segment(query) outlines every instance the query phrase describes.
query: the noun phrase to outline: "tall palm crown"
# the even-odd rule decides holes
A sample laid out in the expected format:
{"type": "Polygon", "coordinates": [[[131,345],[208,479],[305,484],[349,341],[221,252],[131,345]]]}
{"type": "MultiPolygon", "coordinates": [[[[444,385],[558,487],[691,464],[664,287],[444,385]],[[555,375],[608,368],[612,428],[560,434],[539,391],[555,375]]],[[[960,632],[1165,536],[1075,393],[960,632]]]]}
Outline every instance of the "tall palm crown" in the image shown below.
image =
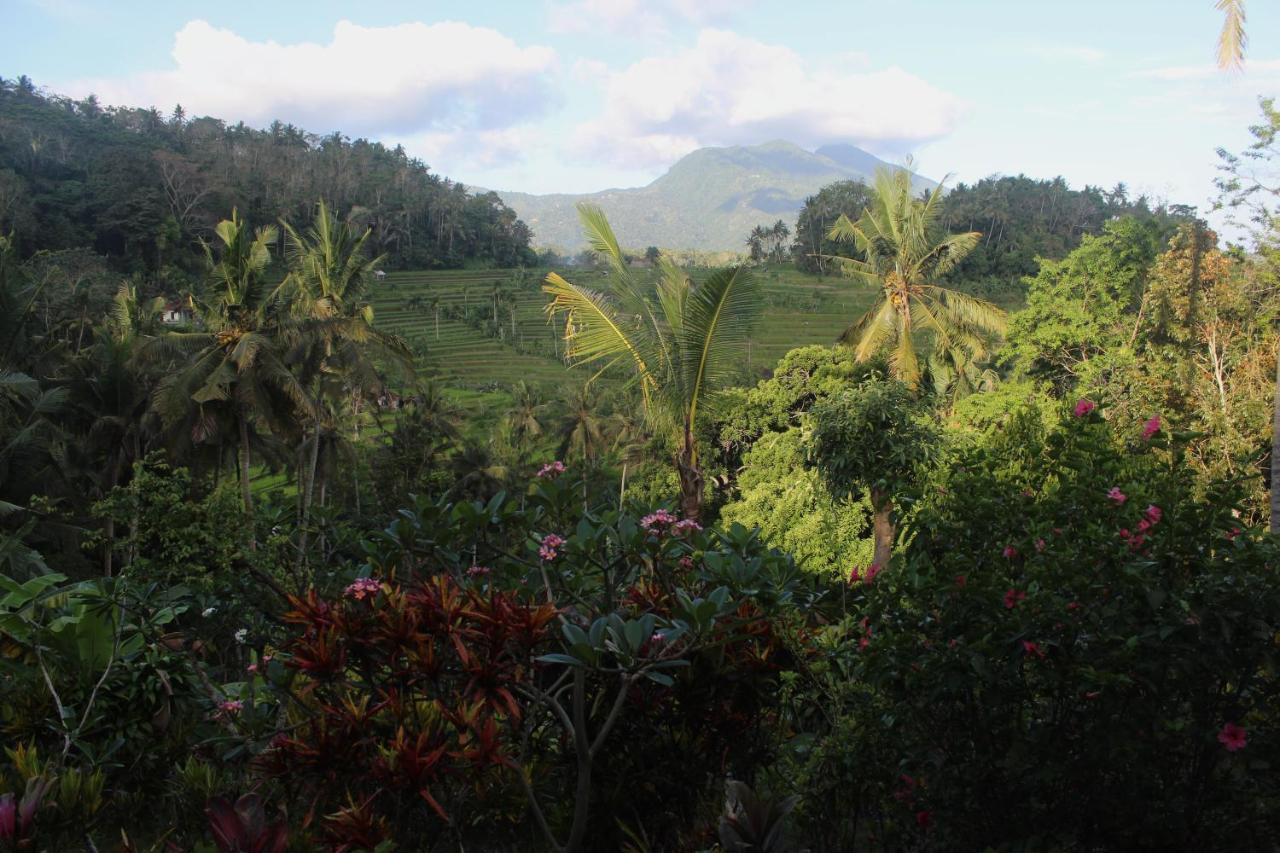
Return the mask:
{"type": "Polygon", "coordinates": [[[250,422],[267,421],[274,431],[289,431],[300,415],[314,408],[306,390],[287,366],[282,349],[283,325],[265,278],[276,230],[267,226],[252,232],[233,210],[232,219],[220,222],[214,231],[222,245],[217,257],[212,247],[205,245],[213,299],[195,304],[203,331],[169,333],[156,340],[162,353],[175,349],[195,352],[183,369],[165,377],[158,385],[152,402],[167,427],[189,422],[192,440],[198,443],[210,438],[220,414],[230,414],[239,431],[242,500],[247,513],[252,505],[249,483],[250,422]]]}
{"type": "Polygon", "coordinates": [[[942,201],[942,184],[923,198],[913,197],[910,172],[904,169],[876,171],[873,205],[855,222],[842,215],[830,229],[828,239],[852,243],[864,258],[830,256],[849,275],[880,288],[878,300],[840,336],[841,341],[854,347],[857,360],[865,361],[884,348],[891,348],[890,363],[896,377],[917,388],[922,374],[916,339],[922,333],[932,336],[935,352],[949,353],[952,362],[971,362],[987,355],[991,336],[1005,332],[1006,313],[991,303],[936,285],[935,280],[953,268],[978,245],[979,232],[944,234],[937,223],[942,201]]]}
{"type": "Polygon", "coordinates": [[[690,517],[700,514],[702,481],[695,438],[695,424],[720,387],[741,365],[740,351],[761,308],[759,284],[744,267],[716,271],[696,287],[688,276],[666,257],[659,260],[656,285],[636,279],[602,210],[582,203],[578,213],[591,247],[611,267],[604,291],[572,284],[554,272],[548,275],[542,290],[552,298],[546,309],[551,318],[563,317],[567,357],[576,364],[601,364],[601,370],[620,364],[634,371],[647,417],[658,427],[672,432],[680,449],[675,461],[681,482],[683,510],[690,517]]]}

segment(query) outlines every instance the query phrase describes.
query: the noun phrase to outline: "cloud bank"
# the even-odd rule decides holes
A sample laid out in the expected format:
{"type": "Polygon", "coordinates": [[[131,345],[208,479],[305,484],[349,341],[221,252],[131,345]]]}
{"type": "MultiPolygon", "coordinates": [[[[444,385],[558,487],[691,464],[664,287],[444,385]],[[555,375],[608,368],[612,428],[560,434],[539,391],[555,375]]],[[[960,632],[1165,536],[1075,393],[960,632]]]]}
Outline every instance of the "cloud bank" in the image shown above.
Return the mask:
{"type": "Polygon", "coordinates": [[[640,168],[663,165],[704,145],[754,144],[779,137],[808,147],[836,141],[853,143],[892,157],[951,132],[967,108],[961,99],[896,66],[876,71],[833,70],[811,64],[793,50],[716,29],[703,29],[693,47],[663,56],[646,58],[607,76],[604,82],[604,106],[600,115],[577,126],[573,145],[579,153],[625,167],[640,168]]]}
{"type": "Polygon", "coordinates": [[[495,30],[456,22],[412,23],[383,27],[366,27],[343,21],[336,24],[329,43],[282,44],[274,41],[254,42],[198,19],[188,23],[175,35],[172,69],[119,78],[86,80],[71,84],[83,94],[94,92],[106,103],[156,106],[165,110],[180,102],[189,114],[205,114],[261,125],[278,118],[320,132],[337,128],[354,135],[389,136],[428,134],[438,138],[474,132],[501,138],[501,131],[548,113],[558,99],[552,76],[557,55],[548,47],[521,45],[495,30]]]}

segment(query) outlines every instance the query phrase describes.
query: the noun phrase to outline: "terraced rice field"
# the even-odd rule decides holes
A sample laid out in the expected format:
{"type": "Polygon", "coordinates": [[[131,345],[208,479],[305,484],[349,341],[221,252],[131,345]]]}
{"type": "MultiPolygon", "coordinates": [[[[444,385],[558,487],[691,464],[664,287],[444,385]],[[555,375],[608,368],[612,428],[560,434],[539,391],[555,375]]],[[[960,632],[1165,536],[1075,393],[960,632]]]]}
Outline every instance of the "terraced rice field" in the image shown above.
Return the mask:
{"type": "MultiPolygon", "coordinates": [[[[521,380],[550,387],[580,380],[583,374],[567,369],[557,356],[560,348],[556,330],[549,326],[543,309],[548,300],[539,288],[547,270],[527,271],[522,282],[513,270],[462,270],[389,273],[374,289],[375,323],[409,341],[418,353],[419,370],[422,376],[438,378],[448,386],[478,390],[506,387],[521,380]],[[500,337],[492,335],[493,327],[477,328],[461,319],[461,313],[469,308],[477,322],[481,314],[492,324],[495,289],[512,295],[509,302],[499,296],[497,315],[500,337]],[[436,299],[440,308],[438,333],[436,299]]],[[[786,267],[757,271],[763,280],[765,297],[761,317],[744,358],[756,374],[772,366],[789,349],[806,344],[829,343],[870,304],[873,294],[868,288],[835,277],[822,279],[786,267]]],[[[562,269],[563,276],[576,283],[600,286],[605,282],[601,272],[562,269]]],[[[695,271],[695,279],[707,273],[695,271]]]]}

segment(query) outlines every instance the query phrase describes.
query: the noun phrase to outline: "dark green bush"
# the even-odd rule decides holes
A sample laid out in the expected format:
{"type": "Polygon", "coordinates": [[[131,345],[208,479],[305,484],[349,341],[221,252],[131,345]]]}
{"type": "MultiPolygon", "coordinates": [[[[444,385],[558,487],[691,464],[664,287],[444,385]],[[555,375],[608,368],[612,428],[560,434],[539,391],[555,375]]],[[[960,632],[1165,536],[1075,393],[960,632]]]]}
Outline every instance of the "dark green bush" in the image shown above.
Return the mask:
{"type": "Polygon", "coordinates": [[[818,660],[833,676],[826,704],[834,722],[813,746],[801,785],[813,843],[825,837],[829,849],[1032,850],[1268,850],[1280,821],[1277,661],[1280,601],[1273,542],[1235,529],[1229,486],[1198,502],[1177,436],[1115,435],[1098,412],[1083,404],[1050,429],[1035,415],[1019,416],[939,474],[914,518],[906,552],[872,582],[848,590],[859,614],[831,632],[818,660]],[[839,819],[818,811],[836,796],[847,808],[839,819]]]}

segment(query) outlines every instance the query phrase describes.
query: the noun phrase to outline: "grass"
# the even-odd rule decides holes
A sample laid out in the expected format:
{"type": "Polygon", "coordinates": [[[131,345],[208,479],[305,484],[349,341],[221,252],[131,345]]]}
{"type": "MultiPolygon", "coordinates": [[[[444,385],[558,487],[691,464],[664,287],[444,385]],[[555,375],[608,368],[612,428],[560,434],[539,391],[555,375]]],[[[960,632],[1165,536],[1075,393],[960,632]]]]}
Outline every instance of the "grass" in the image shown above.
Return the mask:
{"type": "MultiPolygon", "coordinates": [[[[548,300],[539,288],[546,271],[529,272],[521,283],[511,270],[463,270],[390,273],[374,290],[375,323],[409,341],[419,353],[419,374],[439,379],[451,387],[482,391],[509,386],[519,380],[546,385],[563,385],[579,378],[557,358],[559,330],[550,327],[543,309],[548,300]],[[495,287],[515,294],[513,331],[511,305],[498,304],[502,338],[496,338],[450,314],[467,308],[493,321],[493,291],[495,287]],[[439,299],[439,328],[433,305],[439,299]]],[[[874,295],[870,289],[840,278],[814,276],[785,267],[760,271],[764,293],[761,317],[744,358],[753,372],[770,368],[788,349],[807,344],[832,342],[851,320],[868,307],[874,295]]],[[[601,272],[570,270],[562,273],[572,282],[599,286],[605,283],[601,272]]],[[[695,270],[695,279],[706,273],[695,270]]]]}
{"type": "MultiPolygon", "coordinates": [[[[591,375],[584,369],[569,369],[559,358],[561,330],[550,326],[544,311],[547,300],[540,287],[548,270],[466,270],[392,272],[374,287],[375,324],[406,339],[417,354],[416,365],[420,377],[437,379],[466,414],[468,423],[490,423],[510,405],[509,388],[521,380],[536,385],[552,396],[591,375]],[[502,337],[467,323],[457,315],[466,309],[492,323],[494,288],[514,295],[513,303],[498,302],[497,314],[502,337]],[[435,299],[439,306],[438,328],[435,299]]],[[[789,349],[810,344],[831,344],[847,326],[870,306],[876,294],[872,288],[840,277],[818,277],[785,265],[757,270],[763,285],[761,314],[744,355],[747,376],[763,376],[789,349]]],[[[573,283],[601,287],[607,282],[600,271],[572,269],[558,271],[573,283]]],[[[695,281],[711,270],[694,270],[695,281]]],[[[1020,306],[1011,302],[1002,306],[1010,310],[1020,306]]]]}

